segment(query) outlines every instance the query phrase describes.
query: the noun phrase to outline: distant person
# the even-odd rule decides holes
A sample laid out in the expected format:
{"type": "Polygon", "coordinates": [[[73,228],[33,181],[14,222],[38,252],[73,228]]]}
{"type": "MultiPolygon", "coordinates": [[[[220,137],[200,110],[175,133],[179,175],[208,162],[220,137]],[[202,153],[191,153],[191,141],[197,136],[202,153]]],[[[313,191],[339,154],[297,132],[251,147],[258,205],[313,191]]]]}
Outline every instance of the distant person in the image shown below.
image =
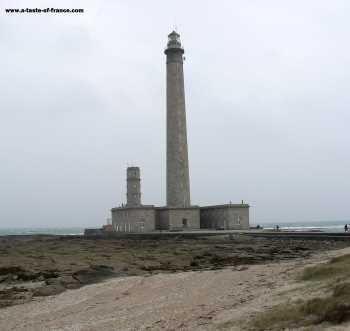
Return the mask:
{"type": "Polygon", "coordinates": [[[344,229],[345,232],[348,232],[348,226],[349,225],[345,224],[344,229]]]}
{"type": "Polygon", "coordinates": [[[276,225],[276,231],[279,231],[280,229],[279,225],[276,225]]]}

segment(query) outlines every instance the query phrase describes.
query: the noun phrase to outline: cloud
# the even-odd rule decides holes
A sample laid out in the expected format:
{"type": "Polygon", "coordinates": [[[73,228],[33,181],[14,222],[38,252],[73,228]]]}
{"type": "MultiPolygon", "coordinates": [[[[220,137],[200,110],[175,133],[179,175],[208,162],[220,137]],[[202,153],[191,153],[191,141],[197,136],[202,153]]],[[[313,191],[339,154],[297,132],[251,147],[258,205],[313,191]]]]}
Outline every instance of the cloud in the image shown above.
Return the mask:
{"type": "MultiPolygon", "coordinates": [[[[28,1],[3,1],[0,25],[0,51],[1,63],[0,90],[1,106],[0,139],[1,184],[0,199],[5,203],[0,212],[0,226],[93,226],[102,224],[109,215],[109,209],[125,201],[125,168],[128,163],[141,166],[143,202],[160,205],[165,203],[165,57],[163,53],[168,33],[177,24],[185,49],[185,75],[192,199],[193,204],[219,203],[244,200],[252,204],[252,220],[256,222],[332,219],[349,219],[348,200],[350,193],[346,180],[350,175],[349,134],[346,126],[350,119],[348,95],[350,47],[347,41],[349,3],[345,1],[318,1],[282,3],[278,1],[220,1],[181,1],[174,3],[161,1],[135,2],[113,1],[67,1],[48,5],[63,8],[85,8],[84,14],[10,15],[4,13],[3,8],[28,7],[28,1]]],[[[32,7],[47,7],[47,1],[31,2],[32,7]]]]}

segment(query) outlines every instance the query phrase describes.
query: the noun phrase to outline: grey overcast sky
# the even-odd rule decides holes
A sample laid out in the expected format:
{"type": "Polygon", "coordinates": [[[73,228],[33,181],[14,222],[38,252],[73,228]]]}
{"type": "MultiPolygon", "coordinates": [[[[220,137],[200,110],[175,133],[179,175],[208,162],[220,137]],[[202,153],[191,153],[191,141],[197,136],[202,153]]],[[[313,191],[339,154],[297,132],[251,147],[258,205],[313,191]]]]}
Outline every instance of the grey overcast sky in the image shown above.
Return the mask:
{"type": "Polygon", "coordinates": [[[306,0],[152,1],[106,1],[31,1],[1,0],[0,27],[0,171],[0,227],[69,226],[98,226],[105,222],[111,208],[125,201],[125,173],[127,164],[141,166],[143,203],[161,205],[165,203],[165,48],[167,36],[176,25],[185,49],[185,81],[192,203],[202,205],[246,201],[251,204],[251,221],[255,223],[266,222],[334,220],[350,220],[350,114],[349,110],[350,50],[350,1],[306,0]],[[5,14],[5,8],[84,8],[84,14],[5,14]]]}

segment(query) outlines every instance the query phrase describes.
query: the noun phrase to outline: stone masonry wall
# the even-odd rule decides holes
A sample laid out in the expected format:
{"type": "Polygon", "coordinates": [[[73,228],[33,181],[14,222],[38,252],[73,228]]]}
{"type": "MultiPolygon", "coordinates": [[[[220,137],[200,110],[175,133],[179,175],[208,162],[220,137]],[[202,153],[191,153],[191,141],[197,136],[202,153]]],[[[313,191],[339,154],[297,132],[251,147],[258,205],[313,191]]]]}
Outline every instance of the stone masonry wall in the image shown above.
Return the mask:
{"type": "Polygon", "coordinates": [[[114,231],[119,232],[149,232],[155,230],[155,209],[152,207],[139,207],[137,208],[113,208],[111,212],[112,212],[112,224],[114,231]]]}
{"type": "Polygon", "coordinates": [[[141,201],[140,172],[140,168],[138,167],[128,167],[127,170],[127,206],[130,207],[136,207],[141,206],[141,201]]]}
{"type": "Polygon", "coordinates": [[[201,228],[212,229],[249,229],[249,205],[219,205],[217,206],[200,207],[200,212],[201,228]]]}
{"type": "Polygon", "coordinates": [[[190,207],[190,189],[187,140],[185,97],[184,84],[183,61],[182,55],[184,51],[180,48],[172,49],[166,51],[167,57],[167,86],[166,90],[167,98],[167,184],[167,206],[172,207],[190,207]]]}
{"type": "Polygon", "coordinates": [[[168,230],[183,230],[200,229],[200,214],[199,207],[192,207],[190,208],[160,208],[156,210],[157,216],[157,229],[168,230]]]}
{"type": "Polygon", "coordinates": [[[156,229],[159,230],[168,230],[169,228],[169,210],[167,209],[156,209],[156,229]]]}

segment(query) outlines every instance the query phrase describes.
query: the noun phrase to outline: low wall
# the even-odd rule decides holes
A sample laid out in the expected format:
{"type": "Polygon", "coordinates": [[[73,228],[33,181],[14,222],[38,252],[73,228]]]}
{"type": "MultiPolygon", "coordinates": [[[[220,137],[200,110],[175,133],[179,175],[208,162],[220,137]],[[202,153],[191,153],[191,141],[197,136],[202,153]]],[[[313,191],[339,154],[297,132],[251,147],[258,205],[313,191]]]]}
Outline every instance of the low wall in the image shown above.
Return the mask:
{"type": "Polygon", "coordinates": [[[105,233],[102,228],[88,228],[84,230],[84,236],[100,236],[105,234],[105,233]]]}

